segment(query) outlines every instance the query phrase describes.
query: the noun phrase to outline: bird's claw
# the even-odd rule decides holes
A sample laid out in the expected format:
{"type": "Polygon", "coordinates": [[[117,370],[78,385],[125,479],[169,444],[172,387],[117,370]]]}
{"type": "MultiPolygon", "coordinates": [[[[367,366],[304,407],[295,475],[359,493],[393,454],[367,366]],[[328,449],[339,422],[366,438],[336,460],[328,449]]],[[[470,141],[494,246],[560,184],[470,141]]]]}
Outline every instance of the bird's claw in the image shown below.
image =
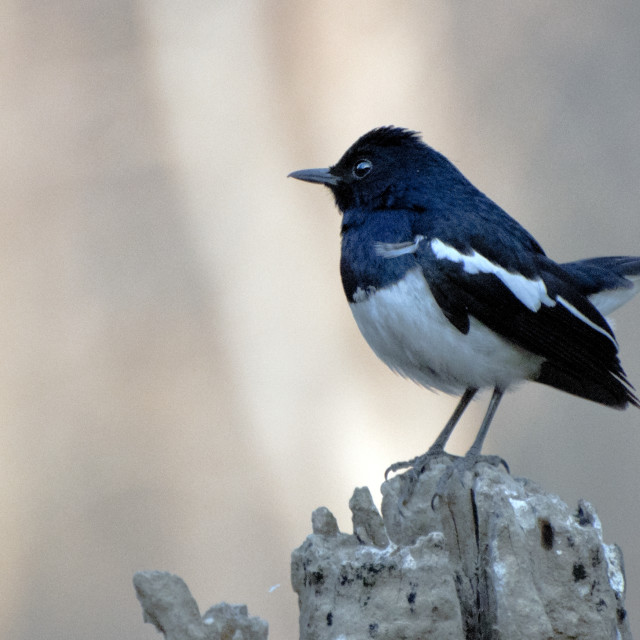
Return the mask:
{"type": "Polygon", "coordinates": [[[502,457],[495,455],[488,455],[484,456],[479,456],[478,459],[479,460],[486,462],[491,465],[495,467],[503,466],[506,472],[510,474],[510,469],[508,464],[502,457]]]}
{"type": "Polygon", "coordinates": [[[387,480],[390,473],[394,473],[403,469],[408,469],[418,476],[423,473],[433,460],[444,456],[451,460],[455,459],[458,457],[447,453],[442,449],[438,448],[436,449],[432,447],[427,452],[408,461],[396,462],[389,466],[384,473],[385,482],[387,480]]]}

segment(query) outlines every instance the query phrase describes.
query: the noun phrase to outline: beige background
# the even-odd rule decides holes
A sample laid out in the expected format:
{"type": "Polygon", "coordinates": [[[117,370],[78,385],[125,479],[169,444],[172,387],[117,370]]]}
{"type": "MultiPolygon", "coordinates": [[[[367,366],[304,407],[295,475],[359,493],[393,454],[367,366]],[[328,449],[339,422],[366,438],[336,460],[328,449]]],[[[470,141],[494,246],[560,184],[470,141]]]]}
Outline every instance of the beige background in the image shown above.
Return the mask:
{"type": "MultiPolygon", "coordinates": [[[[4,0],[0,5],[0,177],[2,229],[0,236],[0,636],[4,638],[156,638],[156,631],[143,623],[130,580],[137,569],[166,569],[184,577],[203,609],[220,600],[248,603],[251,613],[269,619],[272,639],[297,637],[297,601],[289,586],[289,552],[309,534],[311,510],[326,504],[349,530],[347,502],[354,485],[369,485],[376,496],[386,465],[424,451],[455,405],[455,399],[431,394],[388,372],[369,351],[352,321],[338,278],[339,220],[328,191],[284,178],[290,170],[333,163],[360,134],[379,124],[397,124],[418,129],[480,187],[529,228],[552,256],[565,261],[599,254],[640,253],[640,7],[639,3],[529,2],[316,2],[4,0]]],[[[617,412],[530,384],[504,400],[484,449],[508,459],[514,474],[528,476],[572,503],[582,496],[593,502],[601,516],[607,541],[620,543],[626,556],[631,624],[640,636],[639,467],[640,411],[617,412]]],[[[617,314],[617,332],[629,377],[640,385],[640,299],[617,314]]],[[[469,445],[488,399],[485,394],[455,435],[450,449],[460,454],[469,445]]]]}

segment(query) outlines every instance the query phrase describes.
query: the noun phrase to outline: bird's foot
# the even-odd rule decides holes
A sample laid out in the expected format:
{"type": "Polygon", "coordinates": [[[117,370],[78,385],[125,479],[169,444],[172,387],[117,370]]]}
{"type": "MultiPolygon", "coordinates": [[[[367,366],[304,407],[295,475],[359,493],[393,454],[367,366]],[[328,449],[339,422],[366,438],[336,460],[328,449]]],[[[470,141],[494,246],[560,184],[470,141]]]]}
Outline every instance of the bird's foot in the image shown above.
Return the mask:
{"type": "Polygon", "coordinates": [[[431,505],[434,510],[439,501],[445,494],[447,486],[451,480],[457,476],[460,483],[464,488],[466,475],[472,471],[479,462],[484,462],[496,467],[503,466],[508,474],[510,471],[507,462],[499,456],[493,455],[483,456],[470,450],[464,457],[456,457],[439,478],[434,495],[432,496],[431,505]]]}
{"type": "Polygon", "coordinates": [[[420,476],[438,460],[446,459],[448,462],[458,460],[458,457],[444,451],[443,447],[437,446],[432,446],[427,452],[408,461],[396,462],[387,468],[384,475],[386,482],[390,473],[394,473],[404,469],[408,469],[403,475],[403,480],[400,503],[404,505],[408,504],[411,499],[418,484],[420,476]]]}
{"type": "Polygon", "coordinates": [[[411,473],[417,477],[423,473],[431,464],[437,458],[445,457],[451,460],[455,460],[459,457],[446,453],[442,447],[431,447],[427,452],[408,461],[397,462],[389,466],[384,473],[385,480],[388,480],[389,473],[394,473],[400,470],[409,469],[411,473]]]}
{"type": "Polygon", "coordinates": [[[447,487],[452,479],[457,477],[460,483],[464,488],[466,474],[472,471],[478,463],[484,462],[496,467],[503,466],[509,474],[509,466],[503,458],[493,455],[481,455],[471,450],[463,457],[447,453],[442,447],[432,446],[427,452],[408,461],[397,462],[389,466],[385,472],[385,482],[390,474],[407,468],[407,472],[402,475],[403,482],[400,501],[402,505],[408,504],[412,497],[421,475],[430,469],[433,465],[437,463],[446,465],[438,479],[431,503],[432,508],[435,509],[438,502],[446,493],[447,487]]]}

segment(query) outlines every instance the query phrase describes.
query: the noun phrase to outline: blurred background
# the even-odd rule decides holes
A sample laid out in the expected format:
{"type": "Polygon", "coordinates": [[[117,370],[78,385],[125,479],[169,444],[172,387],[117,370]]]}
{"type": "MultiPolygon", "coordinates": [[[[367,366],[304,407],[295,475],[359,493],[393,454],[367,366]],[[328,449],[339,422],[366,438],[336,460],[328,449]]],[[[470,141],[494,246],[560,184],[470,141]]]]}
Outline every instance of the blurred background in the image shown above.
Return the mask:
{"type": "MultiPolygon", "coordinates": [[[[640,4],[499,0],[491,3],[331,1],[311,3],[220,0],[58,0],[4,0],[0,5],[0,177],[2,228],[0,236],[0,537],[0,636],[7,638],[157,638],[156,630],[145,624],[130,581],[135,570],[160,569],[177,573],[187,582],[203,611],[218,600],[248,603],[250,614],[268,619],[272,638],[297,638],[297,601],[289,584],[289,554],[310,532],[310,512],[323,504],[335,513],[343,530],[350,531],[349,498],[355,486],[369,485],[377,502],[385,467],[426,450],[458,400],[428,392],[390,373],[361,339],[342,293],[338,271],[340,219],[328,191],[285,178],[291,170],[333,164],[358,136],[376,125],[393,124],[413,128],[534,234],[552,257],[561,260],[640,252],[640,4]]],[[[602,519],[606,541],[619,543],[625,554],[631,627],[640,635],[639,498],[640,411],[616,412],[537,385],[527,385],[504,400],[484,448],[505,457],[515,475],[530,477],[572,504],[582,497],[592,502],[602,519]]],[[[616,313],[616,329],[627,374],[640,386],[640,299],[616,313]]],[[[461,454],[469,446],[489,399],[486,393],[467,415],[451,441],[450,451],[461,454]]]]}

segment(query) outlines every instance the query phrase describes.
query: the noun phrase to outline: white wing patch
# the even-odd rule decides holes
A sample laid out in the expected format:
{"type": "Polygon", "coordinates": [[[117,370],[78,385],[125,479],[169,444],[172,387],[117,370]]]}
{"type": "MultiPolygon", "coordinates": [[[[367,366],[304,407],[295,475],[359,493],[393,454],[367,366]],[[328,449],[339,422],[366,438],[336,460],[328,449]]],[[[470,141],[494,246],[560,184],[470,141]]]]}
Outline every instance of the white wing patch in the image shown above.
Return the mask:
{"type": "Polygon", "coordinates": [[[440,259],[445,259],[462,264],[465,272],[470,274],[487,273],[496,275],[509,289],[518,300],[533,312],[538,311],[542,305],[552,307],[556,305],[556,301],[549,297],[544,281],[540,278],[530,279],[520,274],[510,272],[489,260],[474,250],[470,256],[462,253],[438,239],[434,239],[430,242],[431,248],[435,256],[440,259]]]}
{"type": "Polygon", "coordinates": [[[386,243],[378,242],[374,243],[374,248],[376,255],[386,258],[394,258],[402,255],[415,253],[416,252],[421,241],[425,239],[423,235],[415,235],[413,242],[393,243],[386,243]]]}

